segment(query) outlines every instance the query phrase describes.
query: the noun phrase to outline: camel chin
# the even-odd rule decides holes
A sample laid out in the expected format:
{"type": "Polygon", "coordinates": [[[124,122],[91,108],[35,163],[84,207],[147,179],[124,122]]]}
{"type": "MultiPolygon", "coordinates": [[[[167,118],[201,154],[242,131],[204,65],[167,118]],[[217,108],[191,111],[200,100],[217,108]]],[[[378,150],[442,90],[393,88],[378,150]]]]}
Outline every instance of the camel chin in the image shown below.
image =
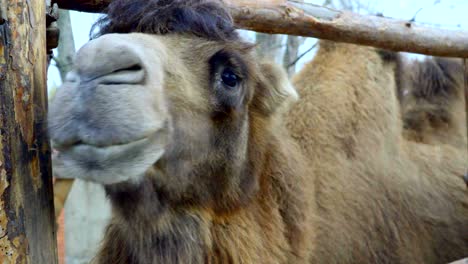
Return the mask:
{"type": "Polygon", "coordinates": [[[103,184],[107,185],[125,182],[136,183],[140,182],[146,173],[164,154],[167,141],[168,133],[166,129],[162,129],[147,137],[123,144],[104,146],[96,146],[85,144],[79,144],[58,150],[54,150],[52,157],[54,176],[61,178],[76,178],[103,184]]]}

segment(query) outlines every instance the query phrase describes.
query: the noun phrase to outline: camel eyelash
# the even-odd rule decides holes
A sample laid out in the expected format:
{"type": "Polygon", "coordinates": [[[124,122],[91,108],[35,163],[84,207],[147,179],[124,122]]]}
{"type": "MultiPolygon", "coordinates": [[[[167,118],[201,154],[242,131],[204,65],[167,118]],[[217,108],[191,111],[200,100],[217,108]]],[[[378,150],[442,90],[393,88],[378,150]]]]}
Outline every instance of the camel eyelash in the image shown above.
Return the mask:
{"type": "Polygon", "coordinates": [[[234,52],[224,50],[220,50],[210,58],[209,62],[210,68],[210,75],[213,77],[222,72],[222,70],[226,68],[230,68],[241,80],[245,79],[246,73],[247,71],[246,66],[241,60],[239,55],[234,52]]]}

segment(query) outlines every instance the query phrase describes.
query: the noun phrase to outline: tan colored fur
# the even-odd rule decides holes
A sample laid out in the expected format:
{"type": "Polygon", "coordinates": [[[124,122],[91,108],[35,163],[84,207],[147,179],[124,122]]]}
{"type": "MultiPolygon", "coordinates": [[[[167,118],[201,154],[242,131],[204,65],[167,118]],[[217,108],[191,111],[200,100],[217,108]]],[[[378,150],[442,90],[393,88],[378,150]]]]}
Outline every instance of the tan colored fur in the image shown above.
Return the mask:
{"type": "Polygon", "coordinates": [[[467,254],[468,241],[467,218],[468,195],[461,177],[467,161],[466,150],[459,150],[446,145],[429,146],[407,141],[403,137],[393,71],[395,65],[383,62],[372,48],[321,42],[321,47],[315,59],[310,63],[295,77],[294,82],[301,97],[300,102],[293,106],[288,117],[288,126],[293,136],[300,144],[314,170],[314,175],[309,179],[315,183],[314,193],[317,209],[315,226],[316,240],[312,263],[442,263],[460,258],[467,254]]]}
{"type": "Polygon", "coordinates": [[[399,105],[396,94],[395,64],[382,59],[374,49],[350,45],[322,42],[316,57],[293,81],[302,99],[291,105],[297,95],[279,67],[257,61],[251,45],[243,42],[236,34],[227,10],[217,1],[192,0],[167,2],[156,0],[114,0],[109,8],[108,15],[102,22],[104,36],[90,42],[78,52],[76,69],[52,102],[49,126],[52,142],[59,151],[53,159],[59,175],[77,177],[102,183],[112,204],[113,215],[94,264],[145,264],[226,263],[239,264],[332,263],[442,263],[463,257],[468,245],[467,226],[468,196],[460,176],[466,161],[466,153],[446,145],[424,145],[408,141],[403,136],[399,105]],[[135,142],[145,142],[133,148],[135,142]]]}
{"type": "Polygon", "coordinates": [[[115,254],[125,247],[115,242],[124,241],[136,248],[144,246],[151,232],[175,235],[175,239],[196,239],[202,246],[201,250],[193,246],[186,247],[187,252],[173,251],[178,247],[168,248],[167,257],[157,258],[163,263],[215,263],[219,264],[230,263],[234,264],[251,263],[279,264],[284,263],[306,263],[311,251],[312,240],[310,223],[313,205],[310,196],[306,194],[314,188],[303,177],[312,173],[304,166],[306,162],[299,153],[295,143],[289,140],[282,128],[276,125],[276,120],[271,127],[270,122],[259,116],[252,115],[252,130],[253,138],[251,142],[259,152],[253,162],[261,164],[261,186],[254,199],[242,208],[219,214],[208,208],[199,208],[176,210],[159,220],[139,222],[138,215],[139,205],[135,205],[134,211],[135,219],[121,219],[120,214],[115,214],[105,236],[102,249],[93,263],[154,263],[156,259],[150,255],[142,256],[138,259],[128,259],[128,256],[115,254]],[[186,226],[177,224],[178,221],[185,221],[183,215],[189,215],[199,226],[186,226]],[[184,228],[191,228],[189,237],[176,235],[184,228]],[[275,131],[272,136],[268,131],[275,131]],[[128,222],[135,224],[128,226],[128,222]]]}

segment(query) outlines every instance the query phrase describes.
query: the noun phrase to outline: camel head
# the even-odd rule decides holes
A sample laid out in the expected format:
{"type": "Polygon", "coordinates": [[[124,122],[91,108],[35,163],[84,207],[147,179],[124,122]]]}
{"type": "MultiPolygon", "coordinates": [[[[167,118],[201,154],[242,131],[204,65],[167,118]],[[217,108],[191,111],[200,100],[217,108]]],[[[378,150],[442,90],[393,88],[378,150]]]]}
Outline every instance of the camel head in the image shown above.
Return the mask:
{"type": "Polygon", "coordinates": [[[410,139],[419,142],[432,143],[441,142],[458,146],[466,144],[466,128],[465,103],[463,99],[465,92],[463,66],[462,61],[452,58],[429,57],[422,61],[410,61],[406,67],[410,70],[400,74],[401,86],[399,93],[402,114],[402,118],[405,130],[405,136],[410,139]]]}
{"type": "Polygon", "coordinates": [[[53,160],[54,172],[61,177],[79,178],[125,189],[130,186],[150,185],[159,196],[174,203],[200,204],[217,208],[232,207],[253,195],[259,184],[258,168],[272,128],[290,100],[298,97],[283,70],[274,65],[258,62],[253,51],[253,45],[242,41],[235,31],[230,15],[220,2],[195,0],[185,1],[126,1],[116,0],[110,5],[107,16],[99,22],[100,34],[77,52],[74,68],[50,104],[49,129],[53,147],[56,151],[53,160]]]}

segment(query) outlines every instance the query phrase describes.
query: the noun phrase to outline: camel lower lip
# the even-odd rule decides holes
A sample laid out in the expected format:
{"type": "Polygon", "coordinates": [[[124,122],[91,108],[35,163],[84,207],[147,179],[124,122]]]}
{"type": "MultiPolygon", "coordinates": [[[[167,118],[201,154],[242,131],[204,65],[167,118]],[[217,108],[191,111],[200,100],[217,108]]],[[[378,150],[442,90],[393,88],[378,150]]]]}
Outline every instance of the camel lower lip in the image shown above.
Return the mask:
{"type": "Polygon", "coordinates": [[[69,147],[63,150],[53,150],[53,154],[52,158],[54,167],[54,173],[61,178],[80,178],[106,184],[112,184],[142,177],[147,169],[163,155],[166,139],[167,139],[166,130],[160,130],[149,137],[123,144],[101,147],[91,145],[81,144],[69,147]]]}
{"type": "MultiPolygon", "coordinates": [[[[152,135],[148,136],[142,137],[141,138],[134,140],[122,143],[107,145],[98,145],[94,144],[80,143],[72,145],[64,146],[58,146],[52,143],[52,151],[56,153],[59,153],[68,151],[72,149],[79,148],[102,149],[100,150],[103,150],[110,149],[132,145],[137,144],[144,141],[149,139],[148,138],[152,135]]],[[[153,133],[154,134],[158,132],[153,133]]]]}
{"type": "Polygon", "coordinates": [[[100,146],[82,143],[69,146],[54,145],[52,141],[52,161],[54,176],[60,178],[79,178],[100,183],[105,185],[129,181],[137,181],[143,177],[148,169],[163,156],[170,134],[170,129],[167,125],[150,133],[146,133],[140,137],[133,137],[135,140],[124,143],[104,146],[100,146]]]}
{"type": "Polygon", "coordinates": [[[88,161],[92,163],[96,161],[102,161],[118,159],[125,159],[127,155],[136,155],[140,148],[142,148],[148,142],[148,138],[144,138],[137,140],[129,142],[129,143],[105,146],[98,146],[85,144],[81,144],[75,145],[65,150],[60,151],[60,154],[69,156],[70,157],[76,157],[76,158],[84,161],[88,161]]]}
{"type": "Polygon", "coordinates": [[[91,164],[93,167],[99,167],[100,164],[107,165],[111,162],[120,162],[140,155],[142,151],[144,151],[153,144],[163,146],[167,138],[168,128],[164,127],[149,133],[147,133],[139,137],[135,137],[135,140],[111,145],[102,145],[86,144],[85,142],[81,142],[78,144],[67,146],[54,145],[52,141],[52,156],[55,161],[59,162],[62,160],[74,161],[78,164],[87,165],[91,164]]]}
{"type": "Polygon", "coordinates": [[[89,144],[83,143],[77,144],[69,147],[69,149],[76,148],[86,148],[100,150],[109,150],[119,148],[124,148],[128,146],[130,146],[141,143],[147,140],[149,138],[147,137],[143,137],[143,138],[136,140],[130,141],[125,143],[109,145],[101,145],[103,146],[89,144]]]}

